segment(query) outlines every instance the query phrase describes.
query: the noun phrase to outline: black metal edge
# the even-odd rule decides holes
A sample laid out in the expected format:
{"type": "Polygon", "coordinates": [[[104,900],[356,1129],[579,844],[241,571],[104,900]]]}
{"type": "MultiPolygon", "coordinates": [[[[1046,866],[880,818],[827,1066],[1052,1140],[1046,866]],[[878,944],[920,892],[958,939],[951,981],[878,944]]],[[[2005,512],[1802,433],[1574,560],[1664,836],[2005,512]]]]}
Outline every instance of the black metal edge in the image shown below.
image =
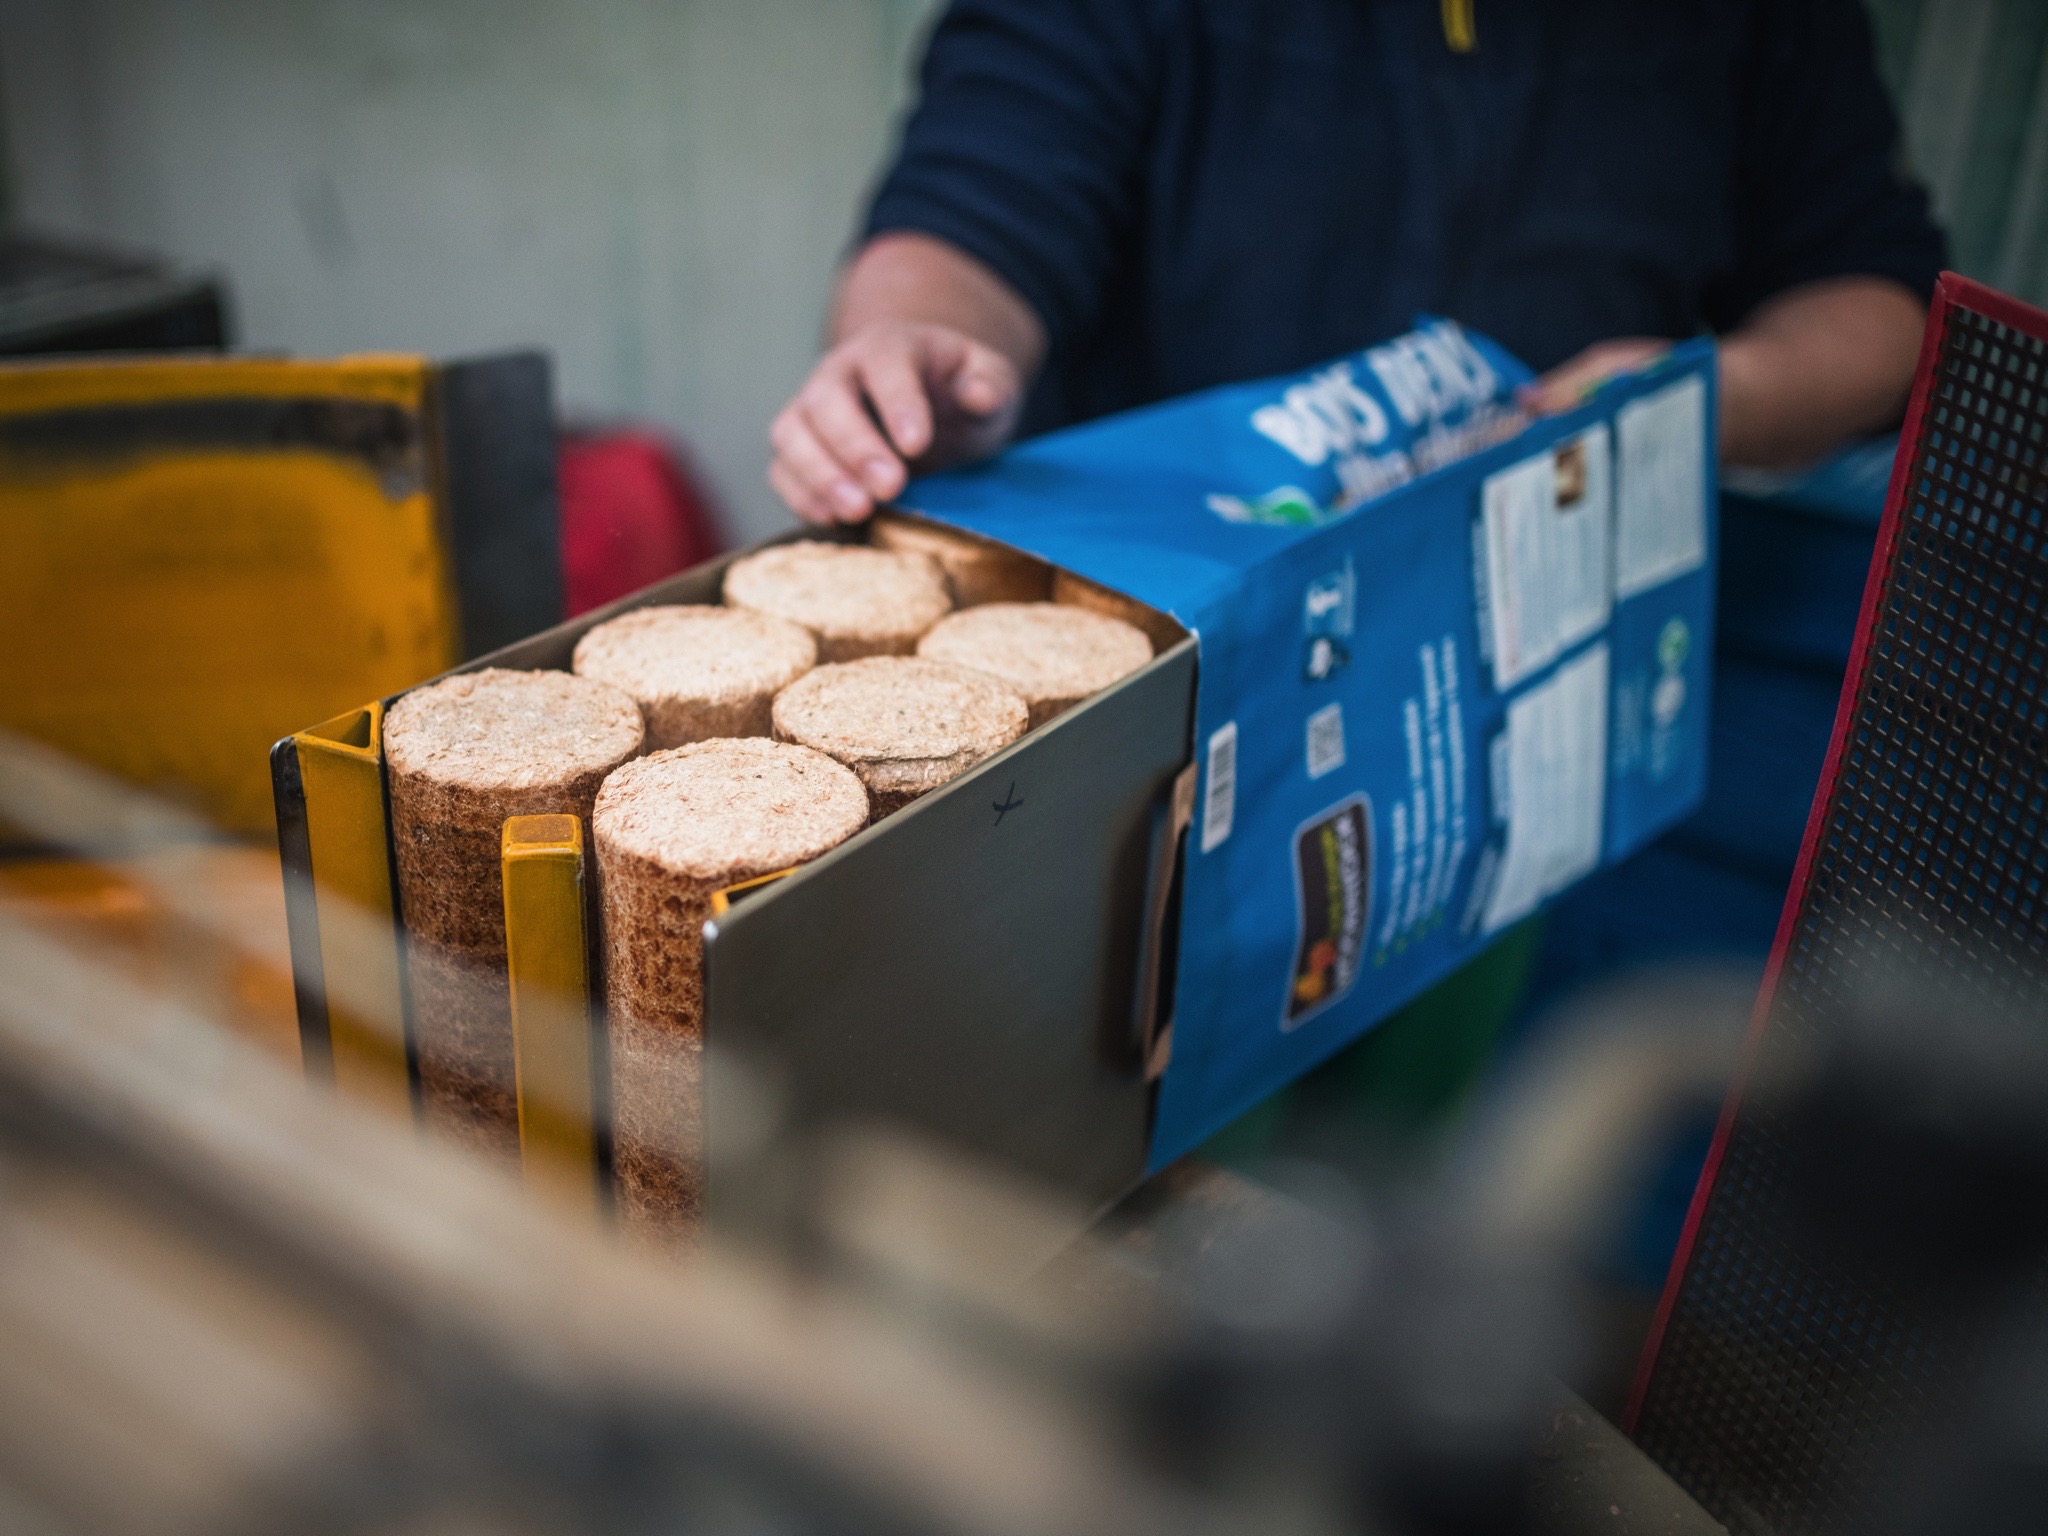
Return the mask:
{"type": "Polygon", "coordinates": [[[30,301],[0,299],[0,357],[91,357],[95,360],[126,355],[159,355],[170,352],[222,353],[232,342],[232,306],[221,281],[209,276],[179,277],[157,274],[127,274],[75,285],[30,301]]]}
{"type": "Polygon", "coordinates": [[[607,967],[603,937],[601,884],[594,840],[583,848],[579,869],[579,888],[583,898],[586,963],[586,1017],[589,1035],[593,1159],[600,1213],[608,1219],[616,1212],[614,1109],[611,1078],[611,1043],[608,1012],[607,967]]]}
{"type": "Polygon", "coordinates": [[[409,1099],[415,1123],[422,1123],[424,1104],[410,980],[409,949],[397,863],[388,760],[383,749],[380,728],[378,746],[379,785],[383,811],[388,884],[397,981],[409,1099]]]}
{"type": "Polygon", "coordinates": [[[287,736],[273,744],[270,761],[294,995],[304,1070],[309,1080],[333,1082],[332,1050],[305,800],[296,740],[287,736]]]}
{"type": "Polygon", "coordinates": [[[433,420],[444,525],[450,544],[463,656],[473,658],[492,653],[561,622],[565,602],[556,455],[558,438],[549,359],[536,350],[441,363],[432,374],[433,420]]]}

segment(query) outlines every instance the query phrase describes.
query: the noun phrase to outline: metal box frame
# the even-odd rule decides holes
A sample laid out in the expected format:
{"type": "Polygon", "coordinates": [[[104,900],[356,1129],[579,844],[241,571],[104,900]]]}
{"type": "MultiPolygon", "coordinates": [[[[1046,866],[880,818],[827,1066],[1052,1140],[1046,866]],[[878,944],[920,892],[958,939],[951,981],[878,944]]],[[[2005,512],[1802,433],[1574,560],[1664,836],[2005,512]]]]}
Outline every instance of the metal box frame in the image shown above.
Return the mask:
{"type": "MultiPolygon", "coordinates": [[[[719,1116],[737,1070],[774,1083],[789,1130],[878,1119],[913,1128],[1039,1181],[1091,1209],[1119,1197],[1142,1178],[1167,1025],[1177,913],[1172,897],[1189,800],[1197,642],[1182,636],[1142,669],[809,865],[726,893],[706,931],[707,1209],[713,1222],[741,1219],[719,1164],[719,1116]]],[[[404,917],[392,865],[380,726],[391,698],[279,741],[272,762],[303,1045],[310,1075],[390,1099],[399,1052],[327,986],[341,899],[390,924],[391,945],[402,955],[404,917]]],[[[667,603],[716,603],[734,553],[451,670],[567,668],[577,639],[598,623],[632,609],[667,603]]],[[[508,902],[508,925],[526,924],[530,953],[553,941],[537,925],[583,922],[585,913],[508,902]]],[[[384,1017],[406,1017],[403,960],[381,965],[384,1017]]],[[[597,923],[581,929],[592,1001],[604,995],[597,923]]],[[[601,1011],[594,1008],[597,1082],[604,1083],[601,1011]]],[[[601,1087],[595,1157],[605,1161],[601,1087]]],[[[417,1064],[408,1045],[402,1057],[416,1093],[417,1064]]]]}

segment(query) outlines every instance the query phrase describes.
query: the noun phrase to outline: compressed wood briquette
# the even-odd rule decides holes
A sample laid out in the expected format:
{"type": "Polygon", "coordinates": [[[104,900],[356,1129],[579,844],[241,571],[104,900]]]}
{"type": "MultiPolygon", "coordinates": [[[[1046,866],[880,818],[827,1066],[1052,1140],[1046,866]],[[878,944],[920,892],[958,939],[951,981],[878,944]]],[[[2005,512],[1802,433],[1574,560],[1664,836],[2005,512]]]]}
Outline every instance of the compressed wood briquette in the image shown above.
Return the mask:
{"type": "Polygon", "coordinates": [[[1050,596],[1053,569],[1043,561],[970,534],[882,511],[871,520],[871,542],[879,548],[930,554],[944,569],[955,606],[965,608],[998,601],[1045,601],[1050,596]]]}
{"type": "Polygon", "coordinates": [[[1146,634],[1122,620],[1071,605],[1041,604],[989,604],[947,617],[921,640],[918,654],[989,674],[1024,699],[1034,728],[1146,664],[1154,653],[1146,634]]]}
{"type": "Polygon", "coordinates": [[[770,735],[773,697],[817,664],[816,643],[808,630],[787,620],[749,608],[669,605],[636,609],[592,628],[576,645],[572,663],[575,673],[610,683],[635,698],[644,716],[649,750],[664,749],[711,738],[770,735]]]}
{"type": "Polygon", "coordinates": [[[588,823],[596,793],[608,773],[640,752],[644,733],[640,709],[628,695],[608,684],[562,672],[483,669],[413,690],[391,707],[383,730],[401,911],[406,929],[412,1017],[428,1124],[494,1150],[517,1153],[517,1127],[501,862],[502,823],[514,815],[575,814],[588,823]]]}
{"type": "Polygon", "coordinates": [[[643,757],[614,772],[598,794],[592,822],[601,882],[609,1019],[615,1166],[621,1217],[657,1238],[684,1238],[693,1231],[701,1210],[703,993],[702,943],[712,895],[722,888],[814,859],[862,829],[868,819],[868,798],[858,778],[841,764],[809,748],[755,738],[707,740],[643,757]]]}
{"type": "Polygon", "coordinates": [[[801,540],[768,548],[736,561],[725,573],[724,596],[727,604],[760,610],[802,625],[816,637],[820,663],[842,662],[873,655],[912,655],[918,638],[953,607],[943,569],[929,554],[801,540]]]}
{"type": "Polygon", "coordinates": [[[1173,618],[1110,588],[1059,569],[1053,576],[1052,599],[1055,603],[1082,608],[1122,620],[1143,631],[1151,642],[1156,653],[1163,653],[1184,637],[1184,631],[1173,618]]]}
{"type": "Polygon", "coordinates": [[[856,772],[869,792],[872,819],[879,820],[1001,750],[1028,729],[1029,711],[1023,700],[987,674],[923,657],[878,657],[818,668],[783,691],[773,703],[774,736],[822,751],[856,772]]]}

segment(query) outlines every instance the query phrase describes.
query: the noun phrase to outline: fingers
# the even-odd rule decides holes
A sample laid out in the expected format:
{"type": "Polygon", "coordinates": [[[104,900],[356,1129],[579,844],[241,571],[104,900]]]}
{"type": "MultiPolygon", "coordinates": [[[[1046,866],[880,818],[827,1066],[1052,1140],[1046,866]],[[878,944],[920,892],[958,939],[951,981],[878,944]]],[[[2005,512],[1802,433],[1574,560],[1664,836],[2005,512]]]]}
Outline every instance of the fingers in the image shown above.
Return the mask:
{"type": "Polygon", "coordinates": [[[1645,338],[1628,338],[1596,343],[1517,392],[1518,404],[1537,414],[1557,414],[1577,406],[1613,376],[1644,366],[1669,349],[1669,342],[1645,338]]]}
{"type": "Polygon", "coordinates": [[[1007,409],[1017,397],[1018,383],[1015,367],[1000,353],[958,332],[933,327],[925,335],[921,358],[928,393],[943,404],[942,413],[985,417],[1007,409]]]}
{"type": "Polygon", "coordinates": [[[1589,349],[1519,391],[1518,400],[1525,410],[1544,415],[1561,413],[1578,405],[1614,371],[1596,349],[1589,349]]]}
{"type": "Polygon", "coordinates": [[[776,458],[770,482],[799,515],[817,521],[856,521],[870,514],[878,502],[899,493],[907,478],[904,460],[924,450],[932,436],[931,414],[917,357],[918,338],[908,330],[894,329],[854,339],[822,360],[798,395],[777,418],[770,435],[776,458]],[[889,438],[876,426],[876,417],[889,424],[889,438]]]}
{"type": "Polygon", "coordinates": [[[952,381],[953,396],[961,408],[976,416],[989,416],[1008,409],[1016,400],[1019,392],[1019,381],[1014,367],[1007,358],[989,348],[970,344],[952,381]]]}
{"type": "Polygon", "coordinates": [[[844,477],[852,481],[873,501],[885,500],[901,490],[907,476],[897,450],[882,436],[851,378],[808,386],[797,402],[816,441],[832,456],[844,477]]]}
{"type": "Polygon", "coordinates": [[[769,435],[775,453],[773,482],[798,515],[817,522],[858,521],[872,509],[872,500],[820,438],[807,410],[805,396],[800,396],[777,417],[769,435]]]}
{"type": "Polygon", "coordinates": [[[770,433],[774,456],[768,477],[771,485],[799,516],[814,522],[858,521],[905,487],[911,462],[944,463],[990,451],[1006,435],[1022,390],[1015,367],[1003,355],[945,327],[897,324],[877,327],[856,336],[823,359],[795,399],[777,417],[770,433]]]}
{"type": "Polygon", "coordinates": [[[860,383],[903,460],[913,460],[923,455],[933,444],[933,417],[925,379],[926,343],[907,335],[865,349],[856,364],[860,383]]]}
{"type": "Polygon", "coordinates": [[[767,474],[767,481],[776,494],[804,521],[815,524],[830,525],[838,520],[829,507],[816,499],[805,485],[796,479],[779,460],[771,461],[767,474]]]}

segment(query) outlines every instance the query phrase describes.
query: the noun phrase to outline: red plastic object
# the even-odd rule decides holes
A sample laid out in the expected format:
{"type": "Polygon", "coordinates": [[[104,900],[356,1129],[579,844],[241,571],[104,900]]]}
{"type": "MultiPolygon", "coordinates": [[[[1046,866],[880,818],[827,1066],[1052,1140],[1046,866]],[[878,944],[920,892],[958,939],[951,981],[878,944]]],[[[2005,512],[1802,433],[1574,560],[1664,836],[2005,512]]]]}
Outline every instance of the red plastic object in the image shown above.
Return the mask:
{"type": "Polygon", "coordinates": [[[670,444],[653,431],[629,429],[609,432],[565,434],[560,447],[558,466],[566,616],[574,617],[718,554],[722,543],[712,509],[670,444]]]}

